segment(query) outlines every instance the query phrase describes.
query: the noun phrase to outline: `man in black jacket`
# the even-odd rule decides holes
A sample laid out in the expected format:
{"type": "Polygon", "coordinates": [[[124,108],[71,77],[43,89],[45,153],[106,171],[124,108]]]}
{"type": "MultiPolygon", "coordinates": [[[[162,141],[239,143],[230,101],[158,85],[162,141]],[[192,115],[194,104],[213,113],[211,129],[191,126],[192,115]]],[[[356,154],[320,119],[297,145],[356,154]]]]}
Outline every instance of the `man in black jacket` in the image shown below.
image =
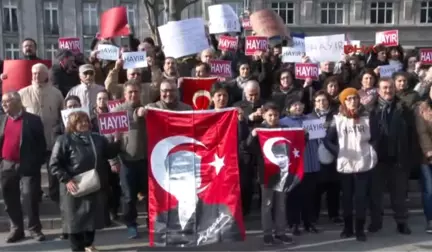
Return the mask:
{"type": "Polygon", "coordinates": [[[24,207],[28,216],[28,228],[32,237],[38,241],[42,241],[46,239],[41,231],[42,226],[40,222],[39,213],[40,186],[41,166],[45,162],[46,146],[42,121],[39,116],[28,113],[24,111],[19,94],[15,92],[3,94],[2,101],[2,106],[5,114],[0,115],[0,142],[1,146],[0,183],[8,215],[11,221],[11,233],[6,239],[6,243],[12,243],[24,239],[24,229],[23,214],[21,202],[21,193],[23,197],[24,207]]]}
{"type": "Polygon", "coordinates": [[[74,54],[69,50],[63,49],[59,49],[56,54],[56,58],[58,62],[52,65],[50,72],[50,79],[53,85],[59,89],[62,93],[63,97],[66,97],[70,89],[75,86],[81,83],[78,72],[78,69],[76,65],[76,59],[74,54]]]}

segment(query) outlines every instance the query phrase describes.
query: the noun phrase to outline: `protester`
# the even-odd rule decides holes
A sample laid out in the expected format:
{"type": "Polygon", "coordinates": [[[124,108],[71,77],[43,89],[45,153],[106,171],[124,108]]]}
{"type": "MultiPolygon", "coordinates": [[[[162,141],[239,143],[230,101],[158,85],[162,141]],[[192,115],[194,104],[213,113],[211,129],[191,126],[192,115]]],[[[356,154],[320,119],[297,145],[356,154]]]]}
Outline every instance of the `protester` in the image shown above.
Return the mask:
{"type": "Polygon", "coordinates": [[[71,88],[80,83],[79,75],[77,70],[78,68],[76,63],[76,59],[74,55],[71,51],[63,49],[64,50],[59,50],[56,54],[56,59],[59,61],[55,63],[52,66],[50,74],[50,79],[53,85],[59,89],[64,97],[67,95],[71,88]]]}
{"type": "Polygon", "coordinates": [[[25,38],[22,43],[22,48],[23,59],[28,60],[39,60],[39,58],[37,56],[37,44],[35,40],[31,38],[25,38]]]}

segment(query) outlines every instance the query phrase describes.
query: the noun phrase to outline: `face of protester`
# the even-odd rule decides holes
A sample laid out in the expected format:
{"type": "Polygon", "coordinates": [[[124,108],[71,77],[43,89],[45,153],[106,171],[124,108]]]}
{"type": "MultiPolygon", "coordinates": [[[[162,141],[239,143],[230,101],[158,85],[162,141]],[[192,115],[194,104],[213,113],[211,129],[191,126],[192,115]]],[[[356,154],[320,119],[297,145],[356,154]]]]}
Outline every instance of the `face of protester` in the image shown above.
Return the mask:
{"type": "Polygon", "coordinates": [[[195,73],[196,77],[202,77],[200,78],[209,77],[209,73],[206,70],[204,65],[200,65],[195,68],[195,73]]]}
{"type": "Polygon", "coordinates": [[[375,78],[371,74],[367,74],[367,73],[362,76],[361,84],[364,90],[365,89],[369,89],[374,87],[375,82],[375,78]]]}
{"type": "Polygon", "coordinates": [[[108,94],[104,92],[101,92],[97,94],[97,101],[96,101],[98,109],[99,108],[106,108],[108,107],[107,103],[108,105],[108,98],[109,100],[108,94]]]}
{"type": "Polygon", "coordinates": [[[359,97],[356,95],[349,95],[344,102],[348,110],[355,110],[359,107],[360,101],[359,97]]]}
{"type": "Polygon", "coordinates": [[[86,71],[82,73],[80,73],[80,79],[82,83],[87,84],[93,84],[94,82],[95,76],[94,71],[90,70],[86,71]]]}
{"type": "Polygon", "coordinates": [[[275,127],[279,125],[279,118],[280,116],[279,111],[271,109],[269,109],[263,114],[263,118],[267,124],[271,127],[275,127]]]}
{"type": "Polygon", "coordinates": [[[392,60],[399,60],[400,54],[398,50],[394,49],[393,48],[390,52],[390,56],[392,60]]]}
{"type": "Polygon", "coordinates": [[[177,71],[177,66],[175,60],[171,58],[167,58],[169,59],[166,59],[164,65],[164,69],[165,73],[171,76],[172,76],[176,75],[177,71]]]}
{"type": "Polygon", "coordinates": [[[22,43],[22,51],[25,56],[32,56],[36,55],[36,47],[34,43],[35,42],[29,41],[31,40],[27,40],[22,43]]]}
{"type": "Polygon", "coordinates": [[[259,100],[259,96],[260,94],[258,88],[254,87],[247,87],[244,91],[245,96],[246,100],[250,102],[250,103],[254,103],[258,101],[259,100]]]}
{"type": "Polygon", "coordinates": [[[304,107],[303,103],[299,102],[295,102],[295,103],[291,105],[290,110],[290,114],[297,116],[302,115],[304,111],[304,107]]]}
{"type": "Polygon", "coordinates": [[[224,89],[222,89],[213,94],[212,100],[214,105],[215,110],[216,109],[221,109],[226,107],[228,102],[228,94],[226,90],[224,89]]]}
{"type": "Polygon", "coordinates": [[[37,84],[40,85],[47,83],[48,77],[48,73],[44,70],[41,68],[37,68],[32,70],[32,82],[37,84]]]}
{"type": "Polygon", "coordinates": [[[146,57],[147,64],[150,68],[153,64],[154,62],[155,61],[153,57],[149,56],[146,57]]]}
{"type": "Polygon", "coordinates": [[[279,47],[274,47],[273,50],[273,55],[275,56],[279,56],[282,52],[281,48],[279,47]]]}
{"type": "Polygon", "coordinates": [[[405,76],[397,76],[394,81],[395,81],[395,85],[396,91],[402,91],[407,89],[408,85],[407,80],[405,76]]]}
{"type": "Polygon", "coordinates": [[[417,62],[417,57],[409,57],[407,61],[408,67],[410,69],[415,69],[415,66],[418,61],[417,62]]]}
{"type": "Polygon", "coordinates": [[[124,95],[125,101],[131,104],[139,104],[140,102],[140,91],[138,87],[133,85],[128,85],[124,90],[124,95]]]}
{"type": "Polygon", "coordinates": [[[352,60],[349,61],[350,66],[352,70],[354,70],[358,69],[359,66],[357,61],[352,59],[352,60]]]}
{"type": "Polygon", "coordinates": [[[321,71],[324,72],[329,73],[333,72],[334,68],[334,63],[329,61],[327,61],[322,63],[321,64],[321,71]]]}
{"type": "Polygon", "coordinates": [[[81,105],[78,101],[71,99],[72,100],[68,100],[65,105],[66,109],[80,108],[81,106],[81,105]]]}
{"type": "Polygon", "coordinates": [[[77,58],[73,56],[72,56],[65,58],[63,62],[65,68],[70,69],[75,69],[76,67],[76,62],[77,58]]]}
{"type": "Polygon", "coordinates": [[[377,54],[377,59],[380,61],[386,61],[387,57],[386,52],[384,51],[379,51],[377,54]]]}
{"type": "Polygon", "coordinates": [[[244,78],[245,78],[249,77],[250,73],[250,66],[247,64],[242,64],[239,69],[239,75],[244,78]]]}
{"type": "Polygon", "coordinates": [[[292,86],[292,82],[293,82],[292,76],[291,74],[287,72],[283,72],[280,77],[280,84],[282,88],[283,89],[287,89],[291,87],[292,86]]]}
{"type": "Polygon", "coordinates": [[[337,82],[329,82],[327,86],[327,90],[326,90],[329,95],[332,96],[332,97],[337,95],[339,90],[339,86],[337,82]]]}
{"type": "Polygon", "coordinates": [[[315,108],[319,110],[324,111],[328,109],[329,107],[329,102],[326,96],[324,95],[320,95],[315,98],[315,108]]]}
{"type": "Polygon", "coordinates": [[[211,60],[213,58],[213,54],[212,51],[208,50],[206,50],[202,52],[201,55],[201,62],[206,63],[208,63],[210,59],[211,60]]]}
{"type": "Polygon", "coordinates": [[[18,100],[14,99],[12,95],[6,94],[5,93],[2,97],[2,101],[1,102],[3,110],[6,114],[11,115],[18,113],[21,108],[20,103],[18,100]]]}
{"type": "Polygon", "coordinates": [[[90,123],[88,118],[84,118],[86,119],[82,119],[78,121],[77,120],[76,127],[76,131],[79,132],[88,132],[90,129],[90,123]]]}
{"type": "Polygon", "coordinates": [[[127,79],[130,80],[134,80],[140,82],[141,82],[141,73],[140,69],[129,69],[127,72],[127,79]]]}
{"type": "Polygon", "coordinates": [[[395,93],[395,87],[391,82],[387,81],[381,81],[379,84],[378,93],[381,98],[387,101],[389,101],[393,100],[395,93]]]}
{"type": "Polygon", "coordinates": [[[168,104],[175,102],[177,98],[177,87],[173,84],[166,82],[162,82],[160,88],[160,99],[164,102],[168,104]]]}

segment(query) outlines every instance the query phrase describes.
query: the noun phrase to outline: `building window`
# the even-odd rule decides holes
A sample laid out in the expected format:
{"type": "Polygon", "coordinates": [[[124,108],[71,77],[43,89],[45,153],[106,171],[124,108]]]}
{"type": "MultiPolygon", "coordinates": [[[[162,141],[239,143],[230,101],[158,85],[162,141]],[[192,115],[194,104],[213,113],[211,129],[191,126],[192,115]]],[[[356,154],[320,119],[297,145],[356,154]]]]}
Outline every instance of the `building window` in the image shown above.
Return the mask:
{"type": "Polygon", "coordinates": [[[328,2],[325,2],[321,3],[321,24],[342,24],[344,23],[343,18],[344,20],[344,4],[342,3],[328,2]]]}
{"type": "Polygon", "coordinates": [[[371,2],[370,19],[370,23],[373,24],[392,24],[393,22],[393,3],[389,2],[373,2],[372,4],[371,2]]]}
{"type": "Polygon", "coordinates": [[[137,9],[136,5],[132,3],[123,3],[125,4],[121,4],[126,7],[127,13],[128,24],[132,27],[134,28],[136,25],[136,14],[135,10],[137,9]]]}
{"type": "Polygon", "coordinates": [[[5,59],[19,59],[20,49],[18,44],[16,43],[5,43],[5,59]]]}
{"type": "Polygon", "coordinates": [[[236,12],[237,16],[241,16],[243,14],[244,10],[244,5],[243,1],[239,1],[235,2],[224,2],[224,4],[228,4],[229,5],[233,8],[234,12],[236,12]]]}
{"type": "Polygon", "coordinates": [[[59,33],[58,17],[59,13],[58,8],[58,3],[54,1],[48,1],[44,2],[44,32],[45,34],[49,34],[58,35],[59,33]]]}
{"type": "Polygon", "coordinates": [[[55,57],[57,50],[57,46],[59,45],[55,44],[47,44],[45,47],[45,58],[48,59],[54,60],[55,58],[55,57]]]}
{"type": "Polygon", "coordinates": [[[17,18],[18,13],[18,9],[17,4],[15,0],[5,0],[7,1],[3,1],[3,31],[6,32],[18,32],[18,16],[17,18]]]}
{"type": "Polygon", "coordinates": [[[91,2],[86,2],[88,3],[83,3],[83,34],[86,35],[93,35],[97,33],[99,24],[98,23],[98,8],[97,3],[91,2]]]}
{"type": "Polygon", "coordinates": [[[280,17],[284,20],[285,24],[294,24],[294,3],[285,1],[280,1],[278,2],[272,2],[271,5],[272,10],[279,14],[280,17]]]}
{"type": "Polygon", "coordinates": [[[91,44],[94,38],[94,37],[83,38],[84,54],[87,58],[88,57],[90,56],[92,50],[91,49],[91,44]]]}
{"type": "Polygon", "coordinates": [[[432,23],[432,1],[422,1],[421,4],[420,19],[420,23],[432,23]]]}

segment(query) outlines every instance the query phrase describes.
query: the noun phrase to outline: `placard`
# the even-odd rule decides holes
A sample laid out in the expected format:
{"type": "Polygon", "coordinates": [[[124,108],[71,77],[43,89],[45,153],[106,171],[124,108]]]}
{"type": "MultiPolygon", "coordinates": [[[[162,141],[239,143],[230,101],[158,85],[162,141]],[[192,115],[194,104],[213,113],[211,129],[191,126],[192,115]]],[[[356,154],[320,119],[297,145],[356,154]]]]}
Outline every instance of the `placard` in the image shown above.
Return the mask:
{"type": "Polygon", "coordinates": [[[109,100],[107,103],[109,111],[111,111],[116,107],[120,105],[125,101],[121,100],[109,100]]]}
{"type": "Polygon", "coordinates": [[[103,44],[99,44],[97,48],[98,52],[97,56],[99,59],[106,60],[116,61],[119,57],[120,51],[119,47],[113,46],[115,45],[103,44]]]}
{"type": "Polygon", "coordinates": [[[306,130],[307,130],[309,136],[309,140],[318,139],[324,138],[326,135],[326,130],[324,126],[325,122],[325,119],[323,118],[319,118],[321,119],[315,119],[307,120],[303,121],[303,123],[302,127],[306,130]]]}
{"type": "Polygon", "coordinates": [[[112,134],[116,132],[123,133],[125,133],[129,131],[129,119],[128,112],[126,111],[119,111],[117,112],[113,112],[98,114],[98,118],[99,130],[100,133],[105,135],[112,134]]]}
{"type": "Polygon", "coordinates": [[[256,52],[265,51],[263,52],[267,51],[268,47],[268,41],[267,37],[257,36],[247,36],[245,42],[245,55],[248,56],[254,55],[256,52]]]}
{"type": "Polygon", "coordinates": [[[232,63],[231,61],[223,60],[210,60],[209,62],[211,69],[211,75],[214,76],[229,78],[232,77],[232,63]]]}
{"type": "Polygon", "coordinates": [[[282,47],[282,62],[285,63],[301,63],[302,61],[302,57],[303,57],[305,53],[305,49],[304,38],[293,37],[293,46],[291,47],[282,47]]]}
{"type": "Polygon", "coordinates": [[[208,23],[209,30],[209,34],[215,34],[235,32],[240,32],[240,24],[239,19],[236,13],[230,5],[226,4],[219,4],[217,5],[212,5],[208,7],[209,22],[208,23]]]}
{"type": "Polygon", "coordinates": [[[400,64],[393,64],[389,65],[385,65],[379,66],[379,69],[380,77],[391,77],[393,73],[398,72],[400,69],[401,71],[402,65],[400,64]]]}
{"type": "Polygon", "coordinates": [[[81,39],[77,37],[64,37],[58,39],[58,48],[61,49],[66,49],[71,51],[75,53],[79,53],[82,52],[81,43],[81,39]]]}
{"type": "Polygon", "coordinates": [[[146,51],[138,51],[136,52],[123,52],[122,54],[122,58],[124,62],[123,64],[123,68],[125,69],[129,69],[142,68],[147,67],[146,51]]]}
{"type": "Polygon", "coordinates": [[[238,45],[238,39],[237,37],[229,36],[220,36],[219,38],[218,45],[218,49],[222,51],[233,51],[233,52],[237,51],[238,45]]]}
{"type": "Polygon", "coordinates": [[[71,113],[81,111],[81,112],[85,112],[89,117],[90,119],[90,114],[89,109],[84,107],[79,107],[81,108],[74,108],[61,110],[62,121],[63,121],[65,127],[67,127],[68,119],[68,117],[71,113]]]}
{"type": "Polygon", "coordinates": [[[327,62],[325,61],[339,62],[344,54],[345,36],[344,34],[336,34],[338,35],[318,36],[313,36],[305,37],[305,52],[308,57],[314,62],[327,62]]]}
{"type": "Polygon", "coordinates": [[[421,64],[425,64],[428,65],[432,64],[432,48],[429,48],[425,49],[420,49],[419,54],[420,56],[420,60],[421,64]]]}
{"type": "Polygon", "coordinates": [[[298,79],[304,80],[308,79],[317,80],[319,79],[319,68],[318,64],[308,63],[296,63],[295,66],[295,78],[298,79]]]}
{"type": "Polygon", "coordinates": [[[399,45],[398,30],[390,30],[386,31],[376,32],[375,40],[375,44],[380,44],[384,46],[390,47],[391,46],[397,46],[399,45]]]}

